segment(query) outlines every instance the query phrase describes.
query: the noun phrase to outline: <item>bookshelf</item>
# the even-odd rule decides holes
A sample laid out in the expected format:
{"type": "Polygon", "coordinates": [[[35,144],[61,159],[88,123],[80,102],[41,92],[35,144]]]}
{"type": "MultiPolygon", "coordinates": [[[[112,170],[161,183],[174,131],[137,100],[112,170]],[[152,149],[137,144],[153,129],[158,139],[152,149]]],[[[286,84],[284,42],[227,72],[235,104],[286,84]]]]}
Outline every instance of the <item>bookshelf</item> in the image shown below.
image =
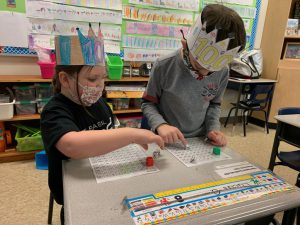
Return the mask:
{"type": "MultiPolygon", "coordinates": [[[[50,83],[53,81],[50,79],[43,79],[38,75],[0,75],[0,84],[5,85],[5,83],[13,84],[14,83],[50,83]]],[[[4,152],[0,152],[0,163],[4,162],[8,162],[24,160],[34,159],[36,152],[41,150],[35,151],[25,152],[19,152],[13,147],[8,149],[4,152]]],[[[124,91],[115,91],[111,92],[108,92],[107,98],[141,98],[144,92],[140,91],[130,92],[124,91]]],[[[147,83],[150,77],[124,77],[120,80],[112,80],[106,79],[105,83],[147,83]]],[[[40,119],[40,114],[34,114],[30,115],[15,115],[12,119],[2,120],[6,123],[7,122],[21,121],[38,120],[40,119]]],[[[141,113],[141,108],[136,109],[130,108],[129,109],[117,110],[113,110],[113,113],[117,115],[136,113],[141,113]]]]}
{"type": "Polygon", "coordinates": [[[263,78],[278,80],[276,84],[269,118],[271,123],[277,123],[273,116],[277,115],[278,110],[283,107],[295,107],[300,105],[299,91],[300,81],[300,59],[283,59],[283,54],[285,50],[287,42],[300,42],[300,36],[286,36],[286,29],[288,18],[293,18],[295,7],[297,0],[269,0],[262,38],[261,46],[264,57],[264,61],[263,78]]]}

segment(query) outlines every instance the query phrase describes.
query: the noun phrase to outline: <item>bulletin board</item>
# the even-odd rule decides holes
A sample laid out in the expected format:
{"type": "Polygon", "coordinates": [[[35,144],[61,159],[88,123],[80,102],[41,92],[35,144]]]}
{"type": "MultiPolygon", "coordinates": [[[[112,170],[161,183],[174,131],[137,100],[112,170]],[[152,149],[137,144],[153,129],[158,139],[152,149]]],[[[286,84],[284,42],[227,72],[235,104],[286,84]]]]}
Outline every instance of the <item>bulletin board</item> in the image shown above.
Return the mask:
{"type": "Polygon", "coordinates": [[[156,58],[173,51],[181,47],[181,37],[180,28],[186,35],[189,28],[193,23],[201,11],[207,4],[216,3],[221,3],[237,11],[243,19],[247,34],[247,48],[252,49],[254,45],[258,21],[260,13],[261,0],[174,0],[170,1],[166,0],[159,1],[149,0],[112,0],[108,1],[96,0],[4,0],[0,2],[0,20],[4,27],[9,26],[16,27],[15,34],[7,34],[3,33],[5,29],[1,29],[0,34],[0,54],[9,55],[35,55],[35,52],[31,50],[36,45],[52,49],[54,48],[54,35],[72,35],[76,34],[76,27],[80,28],[84,34],[88,31],[88,22],[91,22],[93,29],[97,32],[99,22],[101,22],[101,29],[104,36],[105,51],[109,54],[116,54],[121,56],[127,61],[155,61],[156,58]],[[10,2],[15,3],[15,7],[8,6],[10,2]],[[6,34],[8,36],[8,40],[3,40],[6,34]]]}

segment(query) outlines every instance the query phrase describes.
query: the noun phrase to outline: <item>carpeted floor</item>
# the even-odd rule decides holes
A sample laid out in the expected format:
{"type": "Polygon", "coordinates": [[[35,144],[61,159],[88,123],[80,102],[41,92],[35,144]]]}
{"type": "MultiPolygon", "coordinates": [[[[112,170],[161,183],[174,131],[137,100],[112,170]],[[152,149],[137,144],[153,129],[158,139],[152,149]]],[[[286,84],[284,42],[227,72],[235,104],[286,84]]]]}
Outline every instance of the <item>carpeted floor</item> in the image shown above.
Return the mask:
{"type": "MultiPolygon", "coordinates": [[[[22,162],[2,163],[0,165],[0,225],[42,225],[47,224],[48,205],[49,197],[49,192],[47,184],[47,171],[35,170],[35,161],[20,161],[22,162]]],[[[246,157],[250,161],[257,163],[266,168],[268,167],[269,160],[273,142],[275,131],[271,130],[269,135],[265,133],[263,128],[250,124],[247,126],[247,137],[242,137],[242,130],[241,126],[237,126],[234,137],[231,133],[232,126],[228,124],[228,128],[223,130],[228,137],[229,142],[228,146],[246,157]]],[[[276,173],[291,183],[294,184],[296,180],[297,173],[289,169],[282,167],[275,168],[276,173]]],[[[60,225],[59,216],[60,207],[55,203],[53,215],[53,225],[60,225]]],[[[282,143],[280,147],[285,150],[292,149],[292,147],[282,143]]]]}

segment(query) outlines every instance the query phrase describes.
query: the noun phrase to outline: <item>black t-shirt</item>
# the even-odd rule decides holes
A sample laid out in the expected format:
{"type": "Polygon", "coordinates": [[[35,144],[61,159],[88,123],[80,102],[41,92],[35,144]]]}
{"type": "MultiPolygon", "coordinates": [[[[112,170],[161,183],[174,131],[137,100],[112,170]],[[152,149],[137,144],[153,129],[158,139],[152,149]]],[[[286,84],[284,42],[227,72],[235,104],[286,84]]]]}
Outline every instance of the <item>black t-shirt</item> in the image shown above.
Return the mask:
{"type": "MultiPolygon", "coordinates": [[[[111,110],[105,102],[101,99],[90,107],[84,107],[75,103],[63,95],[61,94],[57,94],[52,98],[44,108],[41,117],[41,131],[45,149],[48,155],[48,168],[49,174],[48,179],[49,187],[55,199],[58,204],[63,204],[63,195],[62,172],[62,160],[67,160],[68,158],[56,148],[56,144],[61,137],[65,134],[72,131],[93,130],[104,130],[113,128],[113,118],[111,110]]],[[[83,151],[87,149],[82,149],[83,151]]]]}

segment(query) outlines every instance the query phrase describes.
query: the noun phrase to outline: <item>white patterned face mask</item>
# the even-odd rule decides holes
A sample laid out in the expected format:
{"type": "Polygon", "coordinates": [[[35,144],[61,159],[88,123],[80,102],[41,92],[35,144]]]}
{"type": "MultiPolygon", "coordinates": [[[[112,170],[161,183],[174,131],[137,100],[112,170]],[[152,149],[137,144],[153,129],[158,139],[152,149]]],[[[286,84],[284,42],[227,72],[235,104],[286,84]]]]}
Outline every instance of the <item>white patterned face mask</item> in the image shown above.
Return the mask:
{"type": "Polygon", "coordinates": [[[82,84],[78,83],[78,84],[82,89],[82,94],[80,96],[81,102],[86,106],[90,106],[98,101],[101,96],[104,88],[102,86],[92,87],[85,85],[84,87],[82,84]]]}

